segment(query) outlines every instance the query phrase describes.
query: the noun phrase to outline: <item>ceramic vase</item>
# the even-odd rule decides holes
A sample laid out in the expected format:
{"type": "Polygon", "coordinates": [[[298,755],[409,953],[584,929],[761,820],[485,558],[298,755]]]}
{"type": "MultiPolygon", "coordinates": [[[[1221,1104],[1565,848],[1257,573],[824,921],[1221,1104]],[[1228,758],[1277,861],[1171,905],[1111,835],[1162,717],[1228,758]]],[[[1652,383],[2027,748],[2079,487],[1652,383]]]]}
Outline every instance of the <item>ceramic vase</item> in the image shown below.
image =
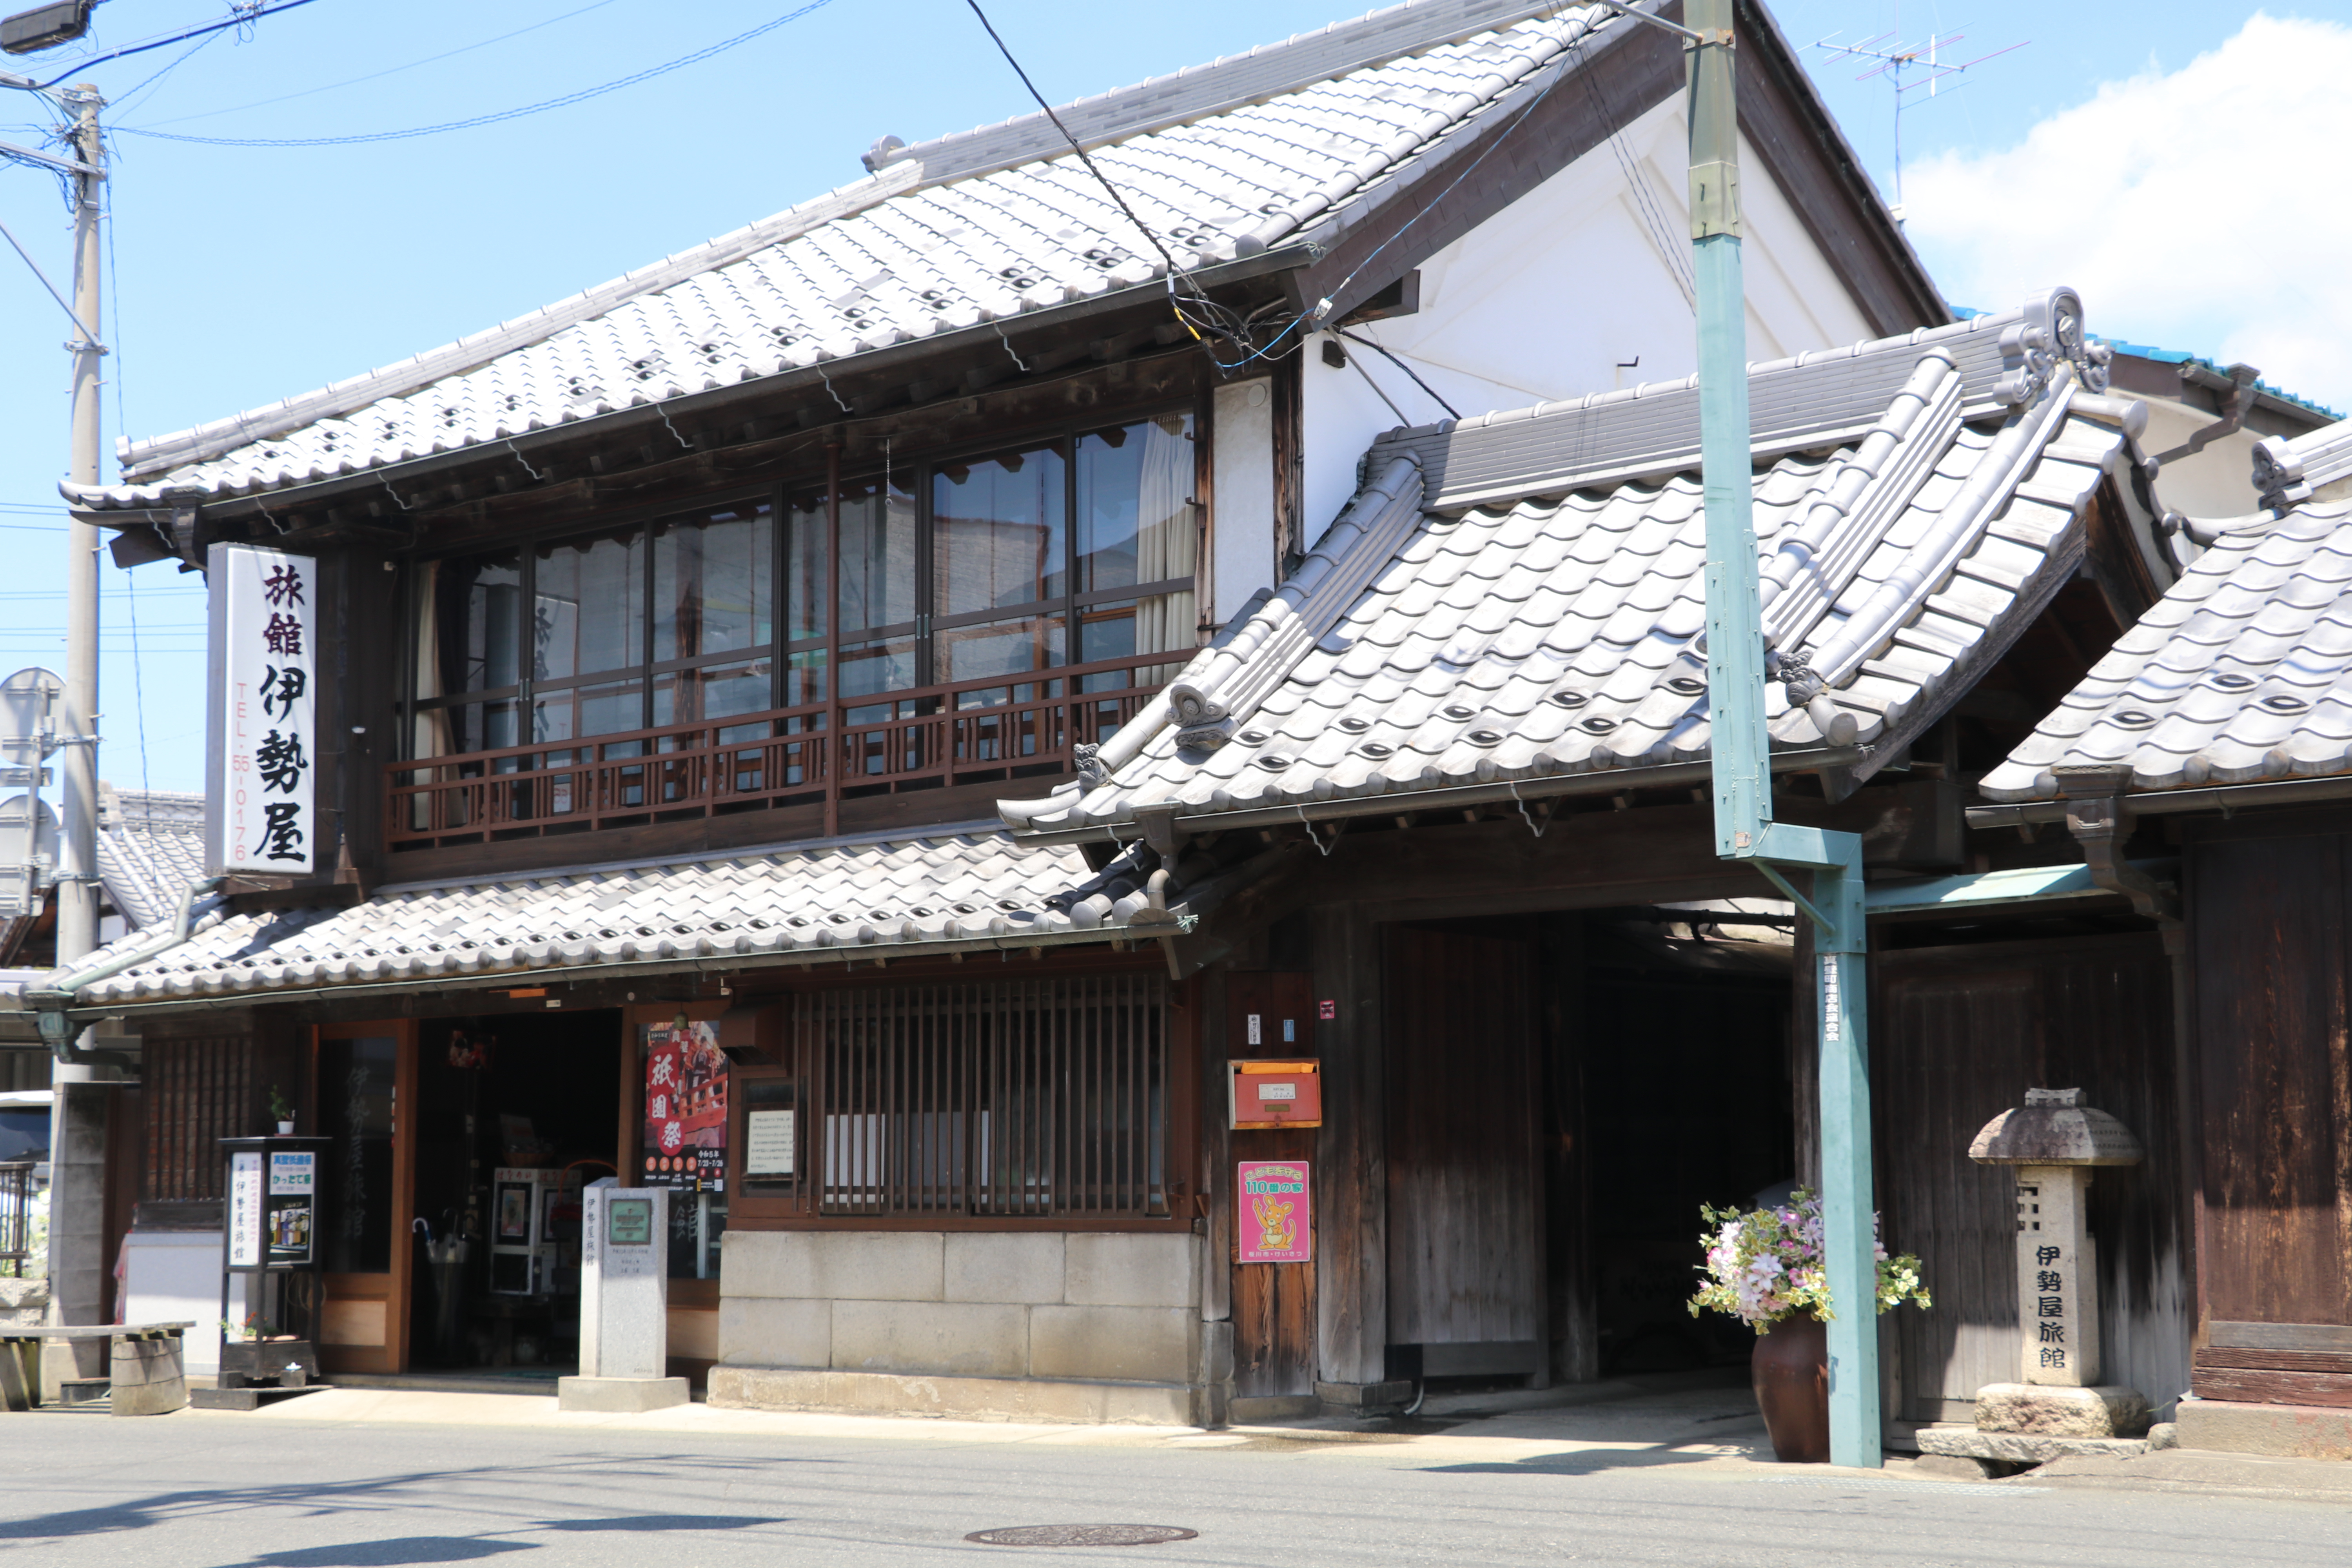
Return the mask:
{"type": "Polygon", "coordinates": [[[1751,1359],[1751,1383],[1778,1460],[1782,1463],[1827,1463],[1829,1458],[1828,1373],[1825,1324],[1808,1316],[1781,1321],[1759,1337],[1751,1359]]]}

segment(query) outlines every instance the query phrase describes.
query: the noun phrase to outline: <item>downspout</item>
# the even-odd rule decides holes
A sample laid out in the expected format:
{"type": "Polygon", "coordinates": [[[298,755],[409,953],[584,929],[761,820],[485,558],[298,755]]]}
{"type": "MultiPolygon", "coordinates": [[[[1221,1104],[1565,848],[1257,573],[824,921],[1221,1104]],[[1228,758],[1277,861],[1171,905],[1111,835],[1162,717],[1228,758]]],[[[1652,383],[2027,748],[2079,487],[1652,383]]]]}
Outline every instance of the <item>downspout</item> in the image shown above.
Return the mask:
{"type": "Polygon", "coordinates": [[[80,1033],[68,1016],[81,988],[147,961],[187,941],[193,924],[196,899],[219,888],[222,879],[215,877],[191,883],[181,892],[171,926],[129,942],[81,964],[52,971],[42,987],[26,991],[24,1001],[36,1015],[38,1029],[57,1060],[79,1065],[98,1064],[123,1067],[132,1063],[122,1052],[77,1050],[72,1043],[80,1033]]]}
{"type": "Polygon", "coordinates": [[[2125,895],[2140,916],[2168,925],[2179,921],[2179,907],[2175,889],[2128,864],[2123,849],[2132,832],[2134,816],[2127,800],[2120,794],[2099,798],[2067,801],[2067,826],[2083,848],[2085,863],[2096,886],[2125,895]]]}

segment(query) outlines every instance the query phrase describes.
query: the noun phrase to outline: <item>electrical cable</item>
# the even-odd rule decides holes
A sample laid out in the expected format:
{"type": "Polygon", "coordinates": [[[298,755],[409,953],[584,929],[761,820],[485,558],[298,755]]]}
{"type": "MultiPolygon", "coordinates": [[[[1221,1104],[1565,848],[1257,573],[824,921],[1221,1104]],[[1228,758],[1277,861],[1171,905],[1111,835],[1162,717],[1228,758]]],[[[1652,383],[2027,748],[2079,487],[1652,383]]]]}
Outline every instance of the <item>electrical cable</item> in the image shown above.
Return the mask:
{"type": "Polygon", "coordinates": [[[286,148],[340,146],[388,142],[483,127],[577,104],[646,81],[727,52],[833,4],[833,0],[812,0],[799,8],[700,50],[613,81],[516,109],[399,131],[312,138],[237,138],[204,136],[120,126],[117,133],[136,135],[152,139],[214,146],[286,148]]]}
{"type": "MultiPolygon", "coordinates": [[[[1376,258],[1444,199],[1505,142],[1569,73],[1564,61],[1554,65],[1552,78],[1530,100],[1499,136],[1434,196],[1409,216],[1330,290],[1307,314],[1317,320],[1376,258]]],[[[1586,26],[1568,43],[1562,53],[1578,50],[1586,26]]],[[[1547,20],[1570,6],[1565,5],[1553,9],[1547,20]]]]}
{"type": "Polygon", "coordinates": [[[1179,295],[1176,282],[1188,275],[1157,235],[1139,216],[1115,184],[1107,177],[1047,101],[992,25],[977,0],[967,0],[967,5],[1048,121],[1064,138],[1085,168],[1160,256],[1166,267],[1165,281],[1171,309],[1178,321],[1225,374],[1229,374],[1270,353],[1307,318],[1300,312],[1263,346],[1255,346],[1251,332],[1263,310],[1243,317],[1196,290],[1179,295]],[[1219,358],[1209,345],[1210,336],[1229,339],[1246,352],[1242,359],[1230,363],[1219,358]],[[1199,310],[1198,318],[1185,308],[1189,304],[1199,310]]]}
{"type": "Polygon", "coordinates": [[[1585,57],[1581,37],[1569,46],[1579,60],[1576,75],[1583,81],[1596,112],[1607,129],[1609,144],[1633,196],[1639,216],[1649,231],[1685,300],[1687,307],[1696,310],[1696,282],[1686,254],[1688,245],[1677,242],[1655,205],[1655,198],[1646,180],[1643,179],[1621,129],[1585,57]]]}
{"type": "Polygon", "coordinates": [[[43,91],[97,64],[142,53],[232,27],[245,27],[265,16],[312,3],[312,0],[281,0],[280,4],[265,7],[241,8],[228,19],[81,58],[58,76],[35,85],[43,91]]]}
{"type": "Polygon", "coordinates": [[[152,96],[149,89],[159,84],[194,55],[226,34],[217,31],[207,35],[194,43],[189,49],[119,97],[111,106],[115,114],[128,116],[142,100],[142,93],[152,96]]]}
{"type": "Polygon", "coordinates": [[[78,331],[88,336],[87,330],[71,306],[40,269],[4,222],[0,222],[0,237],[5,237],[16,250],[52,298],[74,323],[78,331]]]}
{"type": "Polygon", "coordinates": [[[152,123],[158,126],[181,123],[270,106],[382,79],[495,45],[614,4],[617,0],[594,0],[590,4],[528,26],[431,56],[358,77],[330,83],[263,100],[175,117],[152,123]]]}
{"type": "Polygon", "coordinates": [[[1134,212],[1122,195],[1102,173],[1045,99],[987,17],[977,0],[967,0],[968,5],[995,46],[1053,125],[1064,137],[1087,170],[1097,180],[1165,263],[1171,288],[1180,269],[1165,246],[1134,212]]]}
{"type": "Polygon", "coordinates": [[[131,592],[126,595],[131,642],[134,701],[139,743],[142,791],[150,789],[147,740],[144,722],[143,683],[143,659],[136,605],[134,574],[125,573],[126,582],[132,584],[131,592]]]}
{"type": "Polygon", "coordinates": [[[1463,416],[1419,375],[1407,362],[1377,342],[1348,331],[1340,328],[1333,328],[1336,336],[1371,349],[1393,363],[1452,417],[1458,421],[1463,416]]]}

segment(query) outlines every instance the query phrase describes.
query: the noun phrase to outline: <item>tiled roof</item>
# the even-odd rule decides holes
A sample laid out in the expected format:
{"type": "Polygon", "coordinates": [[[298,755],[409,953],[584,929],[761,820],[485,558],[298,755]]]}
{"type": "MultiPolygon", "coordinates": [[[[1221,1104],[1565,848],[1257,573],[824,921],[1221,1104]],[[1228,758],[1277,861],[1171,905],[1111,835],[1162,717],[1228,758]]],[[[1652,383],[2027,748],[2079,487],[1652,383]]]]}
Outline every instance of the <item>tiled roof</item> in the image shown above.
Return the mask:
{"type": "MultiPolygon", "coordinates": [[[[2114,352],[2161,363],[2196,365],[2226,380],[2231,368],[2207,356],[2110,339],[2105,341],[2114,352]]],[[[2257,390],[2299,408],[2333,419],[2342,417],[2335,410],[2259,379],[2254,384],[2257,390]]]]}
{"type": "MultiPolygon", "coordinates": [[[[277,405],[121,449],[127,484],[66,491],[86,506],[119,508],[224,499],[327,479],[744,382],[844,362],[892,345],[1153,283],[1166,266],[1073,154],[1039,140],[1026,120],[898,153],[871,178],[517,321],[398,364],[277,405]]],[[[1433,145],[1524,101],[1571,45],[1591,38],[1591,61],[1635,24],[1590,5],[1547,16],[1548,6],[1491,0],[1418,0],[1352,23],[1109,96],[1088,125],[1118,135],[1091,152],[1094,162],[1188,270],[1244,258],[1311,231],[1323,238],[1362,216],[1369,200],[1433,145]]]]}
{"type": "MultiPolygon", "coordinates": [[[[1279,819],[1319,802],[1704,762],[1710,745],[1702,633],[1704,517],[1695,450],[1674,456],[1665,479],[1615,477],[1660,463],[1652,430],[1606,427],[1560,411],[1521,423],[1553,435],[1517,454],[1525,489],[1512,496],[1480,479],[1477,502],[1461,510],[1447,489],[1423,499],[1430,464],[1403,438],[1373,448],[1370,482],[1291,582],[1171,683],[1164,717],[1150,710],[1103,748],[1094,777],[1040,802],[1005,804],[1005,819],[1024,832],[1081,837],[1171,808],[1179,823],[1279,819]]],[[[2079,341],[2080,302],[2063,290],[1962,338],[1958,328],[1756,374],[1790,410],[1814,387],[1825,430],[1810,445],[1790,426],[1753,479],[1766,632],[1828,681],[1828,702],[1791,708],[1784,686],[1768,687],[1768,718],[1777,747],[1819,748],[1841,737],[1899,744],[2007,645],[2074,570],[2085,545],[2084,509],[2105,477],[2138,459],[2129,437],[2138,410],[2084,390],[2100,377],[2079,341]],[[2013,403],[1985,412],[1964,363],[1976,342],[2010,342],[2013,403]],[[1857,362],[1892,362],[1866,425],[1851,407],[1857,362]],[[2031,349],[2037,332],[2062,350],[2055,357],[2031,349]]]]}
{"type": "Polygon", "coordinates": [[[2336,500],[2230,521],[2199,533],[2213,542],[2157,605],[2117,641],[2076,689],[1979,786],[1989,799],[2007,802],[2059,797],[2059,769],[2128,766],[2137,790],[2258,782],[2352,772],[2352,503],[2336,500]]]}
{"type": "Polygon", "coordinates": [[[2347,419],[2292,439],[2274,437],[2265,438],[2255,447],[2253,480],[2262,506],[2281,509],[2311,500],[2317,489],[2352,477],[2352,419],[2347,419]]]}
{"type": "Polygon", "coordinates": [[[198,794],[120,791],[102,785],[97,845],[99,867],[108,898],[134,930],[173,917],[183,891],[205,876],[204,820],[205,797],[198,794]]]}
{"type": "Polygon", "coordinates": [[[131,1005],[234,995],[266,1002],[269,994],[392,981],[463,984],[473,976],[537,984],[553,973],[658,972],[699,964],[732,967],[804,956],[898,956],[1175,933],[1191,923],[1184,896],[1207,896],[1214,875],[1159,895],[1167,910],[1154,909],[1145,875],[1123,860],[1095,873],[1075,848],[1015,844],[1000,830],[974,826],[666,862],[568,868],[557,872],[382,889],[356,906],[231,912],[216,900],[203,907],[187,942],[80,991],[85,1006],[131,1005]]]}

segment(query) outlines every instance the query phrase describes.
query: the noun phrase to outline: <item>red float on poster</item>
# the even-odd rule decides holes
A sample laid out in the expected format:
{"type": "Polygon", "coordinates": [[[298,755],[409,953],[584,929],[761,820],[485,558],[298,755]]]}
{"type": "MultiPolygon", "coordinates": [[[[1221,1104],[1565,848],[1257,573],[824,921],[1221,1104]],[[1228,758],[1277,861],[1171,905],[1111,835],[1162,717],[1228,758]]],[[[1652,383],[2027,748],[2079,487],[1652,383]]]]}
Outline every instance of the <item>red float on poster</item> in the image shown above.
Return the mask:
{"type": "Polygon", "coordinates": [[[1313,1237],[1308,1163],[1302,1161],[1244,1161],[1238,1163],[1237,1184],[1239,1258],[1241,1262],[1288,1263],[1311,1261],[1313,1237]]]}

